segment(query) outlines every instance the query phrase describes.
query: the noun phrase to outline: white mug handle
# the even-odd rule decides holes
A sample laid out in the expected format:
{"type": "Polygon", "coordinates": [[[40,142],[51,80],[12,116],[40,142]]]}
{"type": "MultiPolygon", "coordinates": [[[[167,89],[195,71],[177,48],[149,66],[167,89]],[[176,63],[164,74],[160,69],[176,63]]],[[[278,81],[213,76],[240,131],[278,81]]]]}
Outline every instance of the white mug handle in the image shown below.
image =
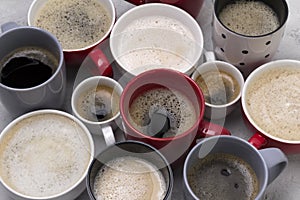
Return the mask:
{"type": "Polygon", "coordinates": [[[206,61],[207,62],[216,61],[215,53],[212,51],[206,51],[204,54],[206,61]]]}
{"type": "Polygon", "coordinates": [[[114,133],[111,126],[103,126],[102,129],[103,136],[106,144],[107,146],[111,146],[111,145],[115,144],[116,140],[115,141],[114,133]]]}

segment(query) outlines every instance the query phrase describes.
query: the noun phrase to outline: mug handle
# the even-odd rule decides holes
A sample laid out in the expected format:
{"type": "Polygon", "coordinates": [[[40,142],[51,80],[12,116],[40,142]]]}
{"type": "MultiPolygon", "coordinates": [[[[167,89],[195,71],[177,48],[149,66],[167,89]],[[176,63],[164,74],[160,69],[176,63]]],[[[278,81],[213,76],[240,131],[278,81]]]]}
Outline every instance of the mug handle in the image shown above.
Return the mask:
{"type": "Polygon", "coordinates": [[[209,122],[205,120],[203,120],[200,126],[201,127],[198,131],[198,136],[201,138],[216,136],[221,135],[231,135],[231,132],[227,129],[219,125],[209,122]]]}
{"type": "Polygon", "coordinates": [[[279,149],[277,148],[265,148],[267,149],[259,150],[259,151],[266,163],[268,170],[268,185],[277,178],[280,173],[285,169],[288,163],[288,160],[284,153],[279,149]]]}
{"type": "Polygon", "coordinates": [[[88,54],[89,57],[97,67],[97,70],[95,71],[90,72],[95,75],[99,75],[99,74],[103,76],[111,77],[112,79],[113,75],[113,70],[111,65],[106,56],[103,52],[103,51],[96,47],[88,54]]]}
{"type": "Polygon", "coordinates": [[[19,26],[17,23],[13,22],[8,22],[1,25],[1,32],[3,33],[14,28],[20,27],[19,26]]]}
{"type": "Polygon", "coordinates": [[[258,132],[254,134],[248,141],[251,145],[252,144],[255,148],[260,149],[266,146],[268,142],[266,138],[259,133],[258,132]]]}
{"type": "Polygon", "coordinates": [[[145,0],[126,0],[126,1],[135,5],[140,5],[145,3],[145,0]]]}
{"type": "Polygon", "coordinates": [[[114,138],[114,133],[111,126],[105,126],[101,127],[104,139],[107,146],[110,146],[116,143],[115,136],[114,138]]]}

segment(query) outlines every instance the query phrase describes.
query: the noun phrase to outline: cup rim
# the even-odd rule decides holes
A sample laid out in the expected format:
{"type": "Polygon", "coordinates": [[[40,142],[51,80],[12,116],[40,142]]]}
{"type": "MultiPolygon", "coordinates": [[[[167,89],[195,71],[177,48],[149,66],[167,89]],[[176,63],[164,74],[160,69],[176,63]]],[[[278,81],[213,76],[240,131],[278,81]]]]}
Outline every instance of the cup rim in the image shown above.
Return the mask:
{"type": "MultiPolygon", "coordinates": [[[[79,52],[87,50],[92,48],[96,46],[102,42],[103,41],[109,36],[116,21],[116,9],[112,0],[105,0],[109,3],[111,10],[108,10],[108,12],[112,15],[111,18],[111,23],[108,30],[107,31],[101,38],[92,44],[86,46],[81,48],[71,49],[64,49],[63,47],[63,52],[73,53],[74,52],[79,52]]],[[[29,26],[34,27],[33,21],[32,23],[30,19],[33,14],[32,12],[33,8],[37,5],[35,4],[41,0],[33,0],[33,1],[30,6],[27,15],[27,22],[29,26]]],[[[47,1],[49,0],[44,0],[47,1]]]]}
{"type": "MultiPolygon", "coordinates": [[[[93,192],[91,192],[92,188],[89,181],[91,172],[93,168],[95,163],[98,161],[98,157],[103,154],[110,150],[112,148],[120,145],[127,144],[142,145],[152,150],[159,156],[166,165],[166,167],[168,170],[169,180],[169,184],[167,187],[166,195],[165,195],[164,199],[167,199],[171,194],[174,183],[173,171],[169,163],[163,154],[158,150],[154,147],[146,143],[140,141],[132,140],[125,140],[127,141],[123,141],[117,142],[111,146],[106,147],[104,150],[97,154],[91,163],[88,170],[86,178],[86,185],[89,195],[92,195],[93,198],[96,199],[93,192]]],[[[115,158],[113,158],[109,160],[113,160],[115,158]]]]}
{"type": "Polygon", "coordinates": [[[132,130],[138,135],[142,138],[149,139],[153,141],[163,142],[171,140],[178,140],[185,137],[190,134],[191,130],[198,130],[199,126],[201,126],[201,122],[203,121],[205,106],[203,93],[202,92],[195,82],[194,82],[192,78],[181,72],[175,70],[163,68],[159,69],[155,69],[147,71],[144,72],[134,77],[125,87],[120,99],[120,111],[123,122],[124,123],[132,130]],[[173,137],[161,138],[152,137],[142,133],[135,128],[130,122],[127,118],[127,114],[126,114],[124,109],[125,109],[123,105],[124,99],[126,99],[127,91],[134,85],[137,80],[141,79],[145,76],[151,76],[155,77],[155,75],[157,71],[166,73],[173,74],[173,76],[183,76],[188,82],[193,89],[195,91],[196,95],[200,100],[198,103],[199,109],[199,114],[194,125],[184,132],[173,137]]]}
{"type": "Polygon", "coordinates": [[[222,23],[219,17],[216,13],[216,9],[217,3],[215,3],[219,0],[216,0],[213,7],[213,13],[214,17],[222,26],[223,27],[228,31],[233,34],[237,35],[241,37],[248,38],[260,38],[264,37],[269,36],[279,31],[279,30],[284,28],[288,20],[289,10],[288,5],[286,1],[287,0],[282,0],[283,6],[284,4],[284,9],[286,13],[286,14],[283,21],[277,29],[273,30],[275,31],[270,32],[260,35],[254,35],[254,36],[238,33],[230,29],[222,23]]]}
{"type": "Polygon", "coordinates": [[[281,138],[274,136],[266,131],[259,127],[252,118],[247,108],[246,98],[245,98],[248,86],[249,86],[255,77],[260,75],[263,72],[271,69],[280,67],[284,64],[289,64],[298,65],[297,67],[298,69],[300,65],[300,61],[291,59],[284,59],[280,60],[277,60],[271,61],[260,66],[253,71],[248,77],[245,82],[242,92],[241,101],[243,113],[245,114],[246,118],[246,120],[250,122],[251,126],[252,126],[260,133],[275,141],[276,141],[287,144],[300,144],[300,140],[289,140],[281,138]]]}
{"type": "Polygon", "coordinates": [[[71,98],[71,106],[72,110],[76,117],[82,121],[87,124],[94,125],[104,125],[113,121],[117,119],[120,115],[120,108],[119,110],[115,115],[108,119],[104,121],[100,121],[94,122],[96,121],[91,121],[81,116],[78,112],[76,108],[76,104],[77,100],[75,98],[75,94],[79,93],[79,90],[84,86],[90,82],[92,82],[98,80],[98,81],[103,80],[108,81],[114,84],[114,88],[115,86],[119,91],[120,89],[120,94],[118,94],[120,97],[120,102],[121,100],[121,95],[123,91],[123,87],[115,80],[109,77],[103,76],[93,76],[88,78],[87,78],[78,84],[74,90],[73,91],[71,98]]]}
{"type": "Polygon", "coordinates": [[[257,198],[262,196],[267,186],[268,178],[268,171],[267,166],[263,158],[258,149],[257,149],[251,144],[247,141],[239,137],[231,135],[230,136],[226,135],[218,135],[220,136],[211,137],[203,139],[192,148],[189,152],[184,162],[183,169],[183,181],[187,189],[194,199],[198,199],[198,198],[194,193],[191,188],[187,178],[188,166],[187,166],[190,161],[191,156],[199,149],[202,144],[209,142],[207,141],[223,139],[224,140],[234,140],[237,142],[242,143],[246,145],[250,151],[252,151],[256,152],[257,156],[263,161],[262,163],[264,170],[265,177],[264,181],[261,185],[260,189],[255,199],[256,200],[257,198]]]}
{"type": "MultiPolygon", "coordinates": [[[[55,78],[58,74],[59,73],[61,73],[61,70],[64,66],[64,57],[62,48],[59,42],[55,36],[48,31],[37,27],[23,26],[19,26],[21,27],[16,27],[9,30],[5,32],[1,35],[1,38],[6,37],[6,35],[12,34],[14,32],[28,30],[32,32],[39,32],[45,35],[51,39],[57,46],[57,48],[59,51],[59,55],[57,68],[56,68],[54,73],[51,76],[51,77],[44,82],[38,85],[32,87],[26,88],[16,88],[4,85],[4,84],[0,82],[0,87],[2,87],[9,90],[18,91],[29,91],[37,89],[45,86],[55,78]]],[[[50,52],[51,54],[53,53],[51,52],[50,52]]]]}
{"type": "MultiPolygon", "coordinates": [[[[116,43],[112,38],[116,37],[120,37],[119,35],[123,33],[123,32],[118,33],[116,29],[121,25],[118,24],[122,24],[124,20],[130,16],[135,15],[135,13],[143,9],[145,13],[147,9],[160,8],[174,10],[179,14],[184,15],[188,21],[190,21],[197,30],[198,33],[193,33],[191,34],[199,36],[199,41],[194,41],[199,43],[201,47],[196,49],[200,49],[196,53],[195,59],[191,64],[191,65],[181,72],[186,74],[188,75],[189,71],[194,68],[197,63],[197,61],[201,58],[204,48],[204,39],[203,35],[202,30],[197,21],[188,13],[184,10],[180,8],[173,5],[161,3],[146,3],[148,4],[144,4],[136,6],[129,10],[119,17],[111,31],[110,37],[109,39],[109,43],[111,51],[112,54],[119,67],[128,74],[133,77],[139,75],[140,73],[136,74],[132,72],[128,71],[127,67],[120,61],[119,56],[118,56],[114,47],[114,43],[116,43]]],[[[157,15],[158,14],[154,14],[153,16],[157,15]]],[[[145,16],[149,16],[147,15],[142,15],[145,16]]],[[[181,21],[178,22],[182,23],[181,21]]]]}
{"type": "MultiPolygon", "coordinates": [[[[225,104],[220,105],[216,105],[209,103],[205,101],[205,105],[212,108],[225,108],[230,106],[234,104],[238,101],[240,100],[245,81],[244,80],[242,73],[233,65],[227,62],[218,60],[213,60],[215,61],[209,61],[202,64],[198,66],[195,70],[192,75],[192,79],[195,81],[199,75],[199,70],[200,72],[201,68],[206,67],[204,66],[215,64],[215,69],[212,69],[212,71],[219,69],[220,68],[216,65],[222,65],[231,70],[235,71],[237,76],[235,76],[231,73],[227,71],[226,72],[233,76],[237,81],[239,85],[240,89],[240,91],[237,97],[231,101],[225,104]]],[[[223,71],[225,71],[224,69],[223,71]]]]}
{"type": "Polygon", "coordinates": [[[41,109],[43,110],[38,110],[27,113],[20,116],[15,119],[6,126],[2,131],[0,135],[0,143],[5,136],[6,136],[9,131],[13,127],[18,123],[23,120],[30,117],[43,114],[55,114],[66,117],[67,118],[74,121],[80,126],[86,134],[85,134],[89,142],[90,146],[90,154],[89,163],[81,176],[79,180],[78,180],[70,187],[66,190],[62,192],[53,195],[42,197],[31,196],[23,194],[10,187],[2,178],[2,176],[0,176],[0,183],[13,194],[25,199],[42,200],[58,198],[62,196],[67,194],[77,187],[85,178],[88,172],[88,168],[94,157],[95,151],[93,139],[89,131],[86,127],[82,122],[72,115],[66,112],[58,110],[50,109],[41,109]]]}

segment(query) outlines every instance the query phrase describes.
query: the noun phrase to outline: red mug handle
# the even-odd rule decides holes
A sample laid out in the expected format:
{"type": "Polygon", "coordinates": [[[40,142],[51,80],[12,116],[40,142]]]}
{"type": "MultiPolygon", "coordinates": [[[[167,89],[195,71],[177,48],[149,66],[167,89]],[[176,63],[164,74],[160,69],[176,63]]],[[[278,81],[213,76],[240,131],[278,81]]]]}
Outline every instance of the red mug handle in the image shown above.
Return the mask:
{"type": "Polygon", "coordinates": [[[255,133],[248,141],[251,145],[252,144],[255,148],[260,149],[267,145],[267,141],[268,142],[266,138],[259,133],[255,133]]]}
{"type": "Polygon", "coordinates": [[[227,129],[219,125],[203,120],[200,127],[201,127],[198,132],[198,136],[200,136],[200,138],[210,137],[214,136],[223,135],[231,135],[231,132],[227,129]]]}
{"type": "Polygon", "coordinates": [[[140,5],[145,3],[145,0],[125,0],[128,1],[128,2],[133,4],[136,5],[140,5]]]}
{"type": "Polygon", "coordinates": [[[92,74],[96,75],[100,75],[109,77],[113,77],[113,73],[112,66],[111,66],[109,61],[104,53],[98,48],[94,48],[88,55],[93,62],[97,67],[97,71],[93,71],[92,74]]]}

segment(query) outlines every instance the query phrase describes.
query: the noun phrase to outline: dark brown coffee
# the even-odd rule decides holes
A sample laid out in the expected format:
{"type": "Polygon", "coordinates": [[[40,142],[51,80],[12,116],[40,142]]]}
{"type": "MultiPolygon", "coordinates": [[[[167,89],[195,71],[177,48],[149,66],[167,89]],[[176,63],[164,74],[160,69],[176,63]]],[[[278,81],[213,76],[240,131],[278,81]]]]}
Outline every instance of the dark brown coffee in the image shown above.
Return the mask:
{"type": "Polygon", "coordinates": [[[52,75],[58,65],[58,60],[48,51],[44,49],[35,47],[28,47],[22,48],[17,49],[3,58],[0,62],[0,82],[5,85],[9,87],[22,89],[34,87],[43,83],[49,79],[52,75]]]}
{"type": "Polygon", "coordinates": [[[199,199],[212,200],[222,200],[226,199],[231,200],[253,200],[257,196],[259,189],[258,180],[256,175],[254,171],[249,164],[240,158],[236,156],[228,154],[220,153],[215,153],[209,155],[192,165],[187,175],[189,184],[191,188],[194,193],[199,199]]]}

